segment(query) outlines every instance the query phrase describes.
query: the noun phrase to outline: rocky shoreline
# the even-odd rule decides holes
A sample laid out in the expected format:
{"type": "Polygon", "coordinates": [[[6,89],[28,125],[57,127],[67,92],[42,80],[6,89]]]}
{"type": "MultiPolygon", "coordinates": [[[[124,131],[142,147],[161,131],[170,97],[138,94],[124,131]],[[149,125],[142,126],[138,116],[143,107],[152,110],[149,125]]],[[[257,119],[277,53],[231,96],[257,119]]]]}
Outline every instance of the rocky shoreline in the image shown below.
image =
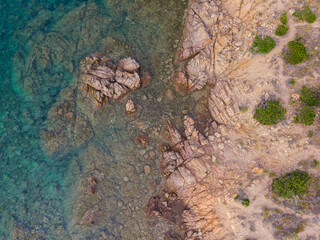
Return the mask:
{"type": "MultiPolygon", "coordinates": [[[[197,123],[192,118],[185,116],[183,120],[183,131],[179,131],[172,122],[168,121],[162,131],[162,135],[166,142],[161,148],[162,156],[159,166],[164,177],[163,188],[159,195],[150,199],[146,206],[146,214],[151,217],[161,217],[180,226],[183,239],[243,239],[279,239],[277,229],[273,235],[272,230],[255,230],[254,224],[249,228],[240,221],[242,211],[235,207],[235,198],[241,186],[241,176],[250,176],[250,183],[245,190],[249,193],[260,187],[265,194],[269,191],[266,186],[262,187],[261,181],[265,181],[270,183],[271,179],[262,175],[271,163],[259,161],[259,157],[267,155],[276,159],[286,158],[290,155],[295,163],[291,163],[292,169],[296,168],[299,161],[310,155],[319,157],[320,152],[317,147],[304,148],[303,153],[296,155],[297,149],[285,148],[284,153],[273,149],[270,155],[270,150],[243,148],[244,144],[240,137],[248,136],[256,142],[261,139],[261,128],[257,129],[257,123],[248,124],[247,118],[243,118],[242,113],[244,95],[251,92],[248,88],[248,83],[252,77],[245,72],[253,72],[250,66],[260,67],[251,60],[258,61],[249,51],[255,35],[259,31],[271,32],[274,25],[274,12],[280,9],[298,7],[293,3],[282,2],[274,5],[269,1],[227,1],[196,0],[191,1],[185,22],[184,35],[176,56],[176,64],[180,64],[181,68],[173,76],[173,83],[177,91],[184,95],[209,87],[207,108],[211,115],[211,121],[205,123],[206,127],[201,133],[196,127],[197,123]],[[241,144],[234,146],[231,141],[236,141],[241,144]],[[258,17],[263,15],[263,20],[258,17]],[[254,238],[248,238],[251,234],[254,238]],[[261,21],[266,21],[267,25],[261,21]]],[[[255,213],[247,214],[246,218],[258,220],[258,208],[255,213]]],[[[271,168],[275,172],[283,169],[280,163],[271,168]]],[[[277,127],[284,134],[292,134],[285,128],[277,127]]],[[[266,136],[271,133],[271,129],[264,129],[266,136]]],[[[311,232],[305,231],[303,236],[314,233],[313,229],[311,232]]],[[[319,45],[319,41],[315,40],[312,46],[319,45]]],[[[255,72],[257,78],[262,77],[261,73],[255,72]]],[[[273,75],[273,69],[269,69],[269,75],[273,75]]],[[[300,127],[295,127],[296,131],[301,131],[300,127]]],[[[267,204],[276,206],[273,202],[267,204]]],[[[302,239],[317,239],[308,237],[302,239]]],[[[314,222],[309,224],[314,227],[314,222]]],[[[283,147],[280,142],[279,148],[283,147]]],[[[314,25],[316,29],[320,26],[314,25]]]]}

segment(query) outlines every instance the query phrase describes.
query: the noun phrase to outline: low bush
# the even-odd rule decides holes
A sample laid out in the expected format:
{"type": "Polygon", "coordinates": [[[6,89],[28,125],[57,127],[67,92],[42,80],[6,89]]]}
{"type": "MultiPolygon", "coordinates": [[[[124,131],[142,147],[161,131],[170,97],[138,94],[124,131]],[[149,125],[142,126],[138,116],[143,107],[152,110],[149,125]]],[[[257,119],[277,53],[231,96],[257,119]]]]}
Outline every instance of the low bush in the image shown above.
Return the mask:
{"type": "Polygon", "coordinates": [[[248,107],[241,107],[240,110],[243,114],[244,113],[248,111],[248,107]]]}
{"type": "Polygon", "coordinates": [[[319,101],[317,93],[311,89],[307,88],[306,86],[302,86],[301,93],[300,101],[301,101],[307,105],[308,106],[317,106],[319,103],[319,101]]]}
{"type": "Polygon", "coordinates": [[[295,123],[299,123],[304,125],[309,126],[313,124],[316,116],[315,110],[308,106],[305,106],[301,111],[295,118],[294,121],[295,123]]]}
{"type": "Polygon", "coordinates": [[[288,173],[281,177],[274,180],[273,183],[273,189],[277,195],[284,198],[288,198],[294,195],[304,195],[308,189],[310,184],[311,178],[307,172],[304,172],[299,170],[295,170],[295,171],[288,173]]]}
{"type": "Polygon", "coordinates": [[[260,36],[256,35],[255,40],[252,45],[251,50],[254,53],[261,53],[265,54],[271,51],[276,45],[276,43],[271,37],[267,36],[260,36]]]}
{"type": "Polygon", "coordinates": [[[280,17],[280,20],[282,24],[287,25],[288,21],[287,14],[285,11],[280,17]]]}
{"type": "Polygon", "coordinates": [[[246,207],[248,207],[250,204],[250,200],[248,198],[244,198],[243,200],[242,198],[241,204],[246,207]]]}
{"type": "Polygon", "coordinates": [[[293,15],[294,16],[298,18],[299,18],[300,21],[307,21],[308,23],[312,23],[316,21],[317,18],[315,14],[311,11],[310,7],[306,6],[304,6],[303,10],[294,12],[293,15]]]}
{"type": "Polygon", "coordinates": [[[276,124],[282,120],[284,120],[286,111],[284,107],[283,108],[279,101],[277,101],[271,100],[261,105],[257,108],[253,117],[255,119],[261,124],[266,125],[272,125],[276,124]]]}
{"type": "Polygon", "coordinates": [[[290,85],[294,85],[296,83],[295,79],[290,79],[289,82],[290,85]]]}
{"type": "Polygon", "coordinates": [[[279,24],[275,32],[275,35],[280,36],[282,36],[286,35],[289,29],[290,28],[286,26],[281,24],[280,26],[279,24]]]}
{"type": "Polygon", "coordinates": [[[242,204],[243,206],[248,207],[250,204],[250,200],[244,196],[242,197],[239,195],[237,195],[234,199],[242,204]]]}
{"type": "Polygon", "coordinates": [[[286,53],[284,53],[284,59],[289,63],[294,65],[303,62],[307,57],[307,50],[306,48],[301,42],[297,41],[290,41],[288,44],[288,49],[286,53]]]}

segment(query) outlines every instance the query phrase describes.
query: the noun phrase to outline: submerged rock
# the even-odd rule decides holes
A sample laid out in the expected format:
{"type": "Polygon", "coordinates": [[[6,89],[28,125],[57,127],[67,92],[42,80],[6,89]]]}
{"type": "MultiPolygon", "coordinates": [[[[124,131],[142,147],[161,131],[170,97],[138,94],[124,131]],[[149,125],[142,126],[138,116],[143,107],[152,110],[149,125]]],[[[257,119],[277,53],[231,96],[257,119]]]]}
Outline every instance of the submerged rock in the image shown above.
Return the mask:
{"type": "Polygon", "coordinates": [[[84,59],[81,64],[82,77],[84,85],[85,85],[84,90],[94,96],[94,101],[96,105],[100,107],[109,102],[109,99],[117,100],[132,90],[136,90],[141,86],[142,82],[139,73],[140,65],[134,59],[130,58],[126,58],[119,60],[117,66],[113,65],[110,59],[98,53],[89,56],[84,59]]]}

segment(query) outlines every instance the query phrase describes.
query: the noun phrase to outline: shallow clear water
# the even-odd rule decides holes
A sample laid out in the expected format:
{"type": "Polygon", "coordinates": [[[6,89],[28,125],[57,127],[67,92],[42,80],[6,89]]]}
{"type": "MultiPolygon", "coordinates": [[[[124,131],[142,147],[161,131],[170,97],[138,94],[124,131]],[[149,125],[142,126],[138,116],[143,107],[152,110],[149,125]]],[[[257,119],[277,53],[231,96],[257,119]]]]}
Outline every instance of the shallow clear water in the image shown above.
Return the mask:
{"type": "Polygon", "coordinates": [[[188,96],[179,96],[173,100],[166,98],[166,91],[171,88],[171,75],[173,71],[173,57],[183,28],[182,23],[187,1],[177,0],[94,0],[90,1],[62,0],[1,0],[0,5],[0,70],[1,74],[0,113],[0,239],[159,239],[168,228],[165,224],[157,223],[155,227],[150,228],[150,221],[144,216],[143,207],[147,200],[157,192],[161,177],[156,165],[158,156],[150,157],[151,152],[156,153],[156,145],[159,141],[158,134],[165,118],[179,118],[182,109],[187,109],[191,115],[195,105],[195,98],[188,96]],[[139,105],[139,116],[128,117],[124,113],[125,100],[100,109],[92,107],[91,101],[82,94],[78,85],[80,60],[95,51],[102,51],[112,58],[117,59],[131,55],[141,63],[143,70],[150,71],[153,76],[152,84],[128,95],[139,105]],[[95,207],[100,208],[95,226],[79,224],[86,211],[95,207]],[[67,104],[68,111],[72,112],[75,120],[72,124],[66,123],[65,119],[56,119],[53,109],[62,107],[67,104]],[[136,146],[133,140],[137,133],[147,134],[150,138],[150,145],[146,151],[136,146]],[[95,195],[88,194],[88,177],[98,173],[102,176],[95,195]],[[51,131],[60,136],[51,141],[44,137],[45,131],[51,131]],[[90,133],[81,130],[80,123],[85,121],[90,127],[90,133]],[[144,169],[146,165],[151,166],[151,173],[145,176],[144,169]]]}

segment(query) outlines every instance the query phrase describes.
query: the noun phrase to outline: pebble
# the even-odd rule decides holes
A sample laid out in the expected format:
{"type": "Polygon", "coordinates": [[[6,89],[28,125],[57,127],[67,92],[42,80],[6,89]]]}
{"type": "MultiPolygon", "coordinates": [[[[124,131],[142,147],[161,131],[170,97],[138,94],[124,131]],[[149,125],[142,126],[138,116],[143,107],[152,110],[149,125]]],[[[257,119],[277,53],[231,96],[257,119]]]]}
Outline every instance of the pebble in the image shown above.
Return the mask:
{"type": "Polygon", "coordinates": [[[143,99],[144,101],[148,99],[146,95],[143,95],[142,97],[142,101],[143,99]]]}
{"type": "Polygon", "coordinates": [[[161,102],[163,98],[163,96],[158,96],[156,100],[158,101],[156,102],[161,102]]]}
{"type": "Polygon", "coordinates": [[[170,100],[174,100],[176,96],[175,95],[173,91],[174,90],[168,89],[166,93],[166,97],[170,100]]]}
{"type": "Polygon", "coordinates": [[[146,165],[145,167],[144,165],[144,172],[146,175],[149,174],[151,170],[150,166],[146,165]]]}
{"type": "Polygon", "coordinates": [[[182,114],[187,114],[188,112],[188,110],[182,110],[182,114]]]}
{"type": "Polygon", "coordinates": [[[125,177],[123,178],[125,182],[129,181],[129,178],[127,177],[125,177]]]}
{"type": "Polygon", "coordinates": [[[141,149],[140,151],[139,149],[139,154],[143,155],[147,152],[146,151],[145,149],[141,149]]]}
{"type": "Polygon", "coordinates": [[[218,143],[218,148],[222,150],[224,149],[224,145],[225,144],[221,143],[219,145],[218,143]]]}
{"type": "Polygon", "coordinates": [[[150,151],[149,154],[149,156],[153,159],[154,159],[156,155],[154,151],[150,151]]]}

